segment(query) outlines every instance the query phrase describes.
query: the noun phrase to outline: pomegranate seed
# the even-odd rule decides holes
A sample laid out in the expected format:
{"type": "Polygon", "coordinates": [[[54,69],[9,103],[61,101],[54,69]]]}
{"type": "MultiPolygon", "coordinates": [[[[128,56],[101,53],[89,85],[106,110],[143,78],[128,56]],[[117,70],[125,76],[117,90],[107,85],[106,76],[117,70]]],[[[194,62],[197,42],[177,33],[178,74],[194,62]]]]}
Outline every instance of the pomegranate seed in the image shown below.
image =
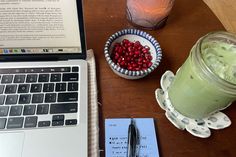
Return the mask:
{"type": "Polygon", "coordinates": [[[151,49],[146,45],[144,46],[143,47],[139,41],[132,42],[127,39],[123,39],[122,42],[114,44],[113,52],[111,55],[112,61],[116,64],[123,68],[133,71],[144,70],[152,66],[152,62],[151,61],[153,57],[151,55],[149,50],[151,49]]]}
{"type": "Polygon", "coordinates": [[[148,55],[147,58],[148,59],[151,61],[153,57],[150,55],[148,55]]]}
{"type": "Polygon", "coordinates": [[[138,62],[138,65],[142,65],[143,63],[142,62],[138,62]]]}
{"type": "Polygon", "coordinates": [[[130,52],[133,51],[133,47],[129,46],[131,47],[128,47],[128,51],[130,52]]]}
{"type": "Polygon", "coordinates": [[[152,66],[152,62],[149,62],[148,65],[148,67],[151,67],[152,66]]]}
{"type": "Polygon", "coordinates": [[[130,41],[126,39],[123,39],[124,44],[125,43],[129,43],[130,41]]]}
{"type": "Polygon", "coordinates": [[[117,62],[120,63],[121,62],[121,58],[119,58],[117,62]]]}
{"type": "Polygon", "coordinates": [[[119,48],[119,46],[115,46],[115,50],[113,51],[118,52],[119,48]]]}
{"type": "Polygon", "coordinates": [[[141,45],[139,41],[135,41],[135,43],[134,44],[138,46],[141,45]]]}
{"type": "Polygon", "coordinates": [[[140,51],[135,51],[134,55],[135,54],[136,55],[140,55],[140,51]]]}
{"type": "Polygon", "coordinates": [[[129,42],[128,45],[128,47],[132,47],[133,45],[133,43],[129,42]]]}
{"type": "Polygon", "coordinates": [[[149,51],[145,49],[141,52],[146,53],[150,52],[149,51]]]}
{"type": "Polygon", "coordinates": [[[137,65],[138,64],[134,63],[133,62],[132,67],[137,67],[137,65]]]}
{"type": "Polygon", "coordinates": [[[142,62],[143,60],[143,58],[139,58],[138,61],[138,62],[142,62]]]}
{"type": "Polygon", "coordinates": [[[124,64],[125,66],[125,61],[123,61],[119,64],[123,66],[124,64]]]}
{"type": "Polygon", "coordinates": [[[139,45],[138,50],[142,50],[142,47],[140,46],[139,45]]]}
{"type": "Polygon", "coordinates": [[[147,50],[150,50],[150,47],[146,45],[143,47],[147,50]]]}
{"type": "Polygon", "coordinates": [[[130,52],[129,55],[130,56],[132,57],[134,54],[133,52],[130,52]]]}
{"type": "Polygon", "coordinates": [[[114,60],[115,58],[115,60],[119,59],[119,56],[115,56],[114,60]]]}
{"type": "Polygon", "coordinates": [[[128,70],[132,70],[133,69],[132,66],[128,66],[128,70]]]}

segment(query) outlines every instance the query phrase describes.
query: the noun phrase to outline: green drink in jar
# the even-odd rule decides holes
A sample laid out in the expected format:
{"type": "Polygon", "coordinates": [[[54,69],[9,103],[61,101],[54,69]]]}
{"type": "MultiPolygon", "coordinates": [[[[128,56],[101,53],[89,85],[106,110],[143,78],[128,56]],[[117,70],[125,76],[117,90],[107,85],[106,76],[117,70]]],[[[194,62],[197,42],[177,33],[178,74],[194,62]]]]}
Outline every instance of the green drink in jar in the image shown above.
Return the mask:
{"type": "Polygon", "coordinates": [[[182,114],[188,117],[193,118],[203,118],[207,116],[212,113],[216,112],[225,108],[229,106],[232,102],[236,100],[236,35],[226,32],[214,32],[206,35],[198,40],[196,44],[193,47],[188,58],[178,71],[173,82],[171,84],[168,92],[170,100],[175,109],[182,114]]]}

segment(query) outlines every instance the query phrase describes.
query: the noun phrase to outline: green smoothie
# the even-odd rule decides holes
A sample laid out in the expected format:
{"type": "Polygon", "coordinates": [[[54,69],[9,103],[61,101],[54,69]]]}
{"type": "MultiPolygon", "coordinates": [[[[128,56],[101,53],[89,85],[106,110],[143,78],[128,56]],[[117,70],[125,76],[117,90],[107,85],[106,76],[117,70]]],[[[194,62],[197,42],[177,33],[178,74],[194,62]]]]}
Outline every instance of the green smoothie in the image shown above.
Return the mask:
{"type": "MultiPolygon", "coordinates": [[[[225,90],[223,85],[219,85],[215,79],[225,82],[231,86],[236,87],[236,49],[235,45],[226,43],[219,41],[204,41],[201,46],[200,55],[207,68],[211,71],[212,75],[216,75],[214,79],[201,69],[197,63],[193,61],[192,55],[190,55],[177,73],[176,76],[169,89],[169,97],[172,104],[176,110],[186,116],[193,118],[201,118],[205,117],[211,113],[215,112],[226,107],[233,101],[236,99],[236,93],[229,91],[225,90]]],[[[191,54],[196,51],[197,44],[191,49],[191,54]]]]}
{"type": "Polygon", "coordinates": [[[218,76],[223,79],[234,84],[236,84],[236,45],[229,44],[217,42],[216,41],[214,42],[204,43],[202,46],[202,55],[203,59],[206,64],[211,70],[213,72],[218,76]]]}

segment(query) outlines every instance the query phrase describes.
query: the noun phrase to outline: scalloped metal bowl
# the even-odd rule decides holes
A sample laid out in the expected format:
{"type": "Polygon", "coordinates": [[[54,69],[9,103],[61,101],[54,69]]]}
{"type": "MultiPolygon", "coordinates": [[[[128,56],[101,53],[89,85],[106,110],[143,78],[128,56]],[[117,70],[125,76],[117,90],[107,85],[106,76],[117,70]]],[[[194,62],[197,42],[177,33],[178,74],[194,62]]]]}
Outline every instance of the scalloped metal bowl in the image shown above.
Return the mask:
{"type": "Polygon", "coordinates": [[[147,33],[143,31],[135,29],[124,29],[120,31],[119,31],[114,34],[110,36],[105,45],[104,51],[105,57],[111,69],[118,75],[126,79],[137,79],[142,78],[146,76],[157,68],[161,61],[162,57],[162,51],[159,44],[156,39],[147,33]],[[144,70],[136,71],[132,71],[122,68],[118,65],[113,62],[111,58],[111,56],[113,49],[115,43],[120,42],[124,39],[127,39],[133,42],[138,41],[144,46],[146,45],[150,47],[150,52],[153,58],[152,61],[152,66],[144,70]]]}

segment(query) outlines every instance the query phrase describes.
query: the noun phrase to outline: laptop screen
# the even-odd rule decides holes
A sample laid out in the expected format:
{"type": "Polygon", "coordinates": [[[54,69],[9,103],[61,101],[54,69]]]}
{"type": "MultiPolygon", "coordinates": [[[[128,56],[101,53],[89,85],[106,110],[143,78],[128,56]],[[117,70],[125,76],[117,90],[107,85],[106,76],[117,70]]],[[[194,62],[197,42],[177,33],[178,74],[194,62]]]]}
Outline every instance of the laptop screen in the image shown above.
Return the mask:
{"type": "Polygon", "coordinates": [[[33,55],[56,54],[58,55],[63,54],[81,54],[85,46],[83,24],[82,9],[81,0],[13,0],[0,0],[0,5],[0,55],[16,55],[29,54],[33,55]]]}

